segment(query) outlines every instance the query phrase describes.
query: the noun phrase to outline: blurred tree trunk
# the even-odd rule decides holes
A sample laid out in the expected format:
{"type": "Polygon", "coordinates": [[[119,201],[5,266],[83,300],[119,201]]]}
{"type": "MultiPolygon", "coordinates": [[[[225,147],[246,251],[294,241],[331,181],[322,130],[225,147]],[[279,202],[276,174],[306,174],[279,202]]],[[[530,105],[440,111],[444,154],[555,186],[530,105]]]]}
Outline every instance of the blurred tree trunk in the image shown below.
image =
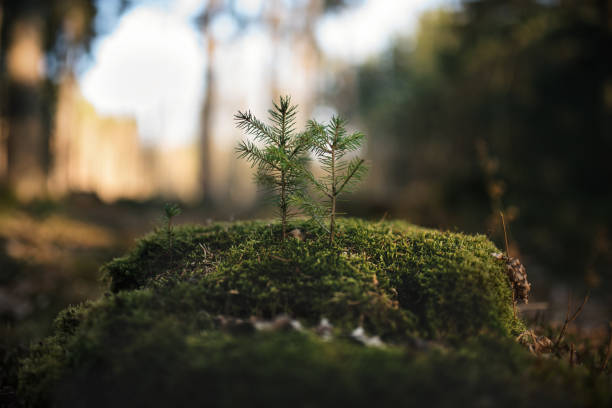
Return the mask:
{"type": "Polygon", "coordinates": [[[27,201],[47,194],[48,169],[51,163],[49,144],[52,114],[55,103],[56,86],[51,80],[55,73],[48,75],[44,70],[46,57],[66,67],[72,66],[78,54],[86,51],[89,42],[94,35],[93,20],[96,13],[95,0],[0,0],[0,182],[4,181],[19,199],[27,201]]]}
{"type": "Polygon", "coordinates": [[[212,125],[213,111],[212,109],[215,92],[214,67],[213,69],[215,46],[215,41],[210,34],[207,38],[207,63],[205,76],[206,80],[206,92],[205,92],[201,118],[201,183],[204,196],[204,200],[208,202],[212,200],[211,193],[211,174],[212,170],[211,155],[211,143],[212,125]]]}
{"type": "Polygon", "coordinates": [[[221,1],[217,0],[210,0],[209,4],[200,18],[201,28],[203,34],[207,42],[207,56],[205,77],[206,81],[206,89],[202,108],[200,126],[200,140],[201,158],[200,177],[203,194],[203,201],[209,203],[213,201],[211,185],[212,186],[211,176],[212,176],[211,150],[212,124],[214,100],[216,99],[214,66],[215,60],[215,50],[216,44],[214,36],[209,30],[211,21],[221,8],[221,1]]]}
{"type": "MultiPolygon", "coordinates": [[[[299,6],[288,8],[283,1],[273,0],[264,21],[269,26],[272,46],[272,54],[270,62],[270,69],[269,88],[273,100],[277,99],[284,92],[279,82],[279,60],[281,60],[281,54],[282,40],[289,39],[292,43],[292,51],[300,60],[300,64],[304,69],[306,77],[301,80],[314,80],[315,85],[317,81],[317,76],[320,71],[321,59],[321,53],[315,37],[316,22],[325,12],[325,2],[321,0],[310,0],[299,6]],[[295,26],[294,21],[303,21],[295,26]],[[289,9],[293,13],[288,13],[289,9]]],[[[301,100],[300,105],[304,114],[311,111],[312,101],[301,100]]],[[[311,93],[312,99],[316,98],[315,93],[311,93]]]]}
{"type": "Polygon", "coordinates": [[[310,0],[306,7],[304,28],[301,34],[304,40],[303,56],[305,69],[308,77],[314,89],[310,96],[310,100],[304,102],[308,103],[304,107],[310,116],[315,106],[315,102],[319,96],[317,94],[320,89],[320,77],[322,70],[322,60],[321,51],[318,45],[315,35],[316,24],[319,19],[325,12],[325,5],[323,0],[310,0]]]}
{"type": "Polygon", "coordinates": [[[269,78],[269,86],[271,98],[272,100],[276,100],[280,96],[281,92],[278,79],[279,75],[278,64],[279,50],[281,39],[281,19],[283,4],[278,0],[273,0],[268,10],[268,14],[265,19],[266,24],[270,27],[270,35],[272,46],[272,53],[270,61],[269,78]]]}
{"type": "Polygon", "coordinates": [[[43,73],[41,68],[44,61],[42,23],[39,19],[32,17],[23,17],[13,21],[10,27],[6,27],[8,31],[6,52],[5,91],[4,111],[6,123],[6,149],[7,153],[6,176],[8,184],[19,199],[26,201],[45,195],[45,190],[48,144],[43,117],[43,73]]]}
{"type": "MultiPolygon", "coordinates": [[[[0,71],[0,89],[0,187],[6,186],[7,180],[7,161],[5,119],[4,117],[5,113],[5,86],[4,75],[2,71],[0,71]]],[[[4,55],[3,39],[2,35],[3,31],[4,15],[4,8],[3,1],[0,1],[0,56],[4,55]]]]}

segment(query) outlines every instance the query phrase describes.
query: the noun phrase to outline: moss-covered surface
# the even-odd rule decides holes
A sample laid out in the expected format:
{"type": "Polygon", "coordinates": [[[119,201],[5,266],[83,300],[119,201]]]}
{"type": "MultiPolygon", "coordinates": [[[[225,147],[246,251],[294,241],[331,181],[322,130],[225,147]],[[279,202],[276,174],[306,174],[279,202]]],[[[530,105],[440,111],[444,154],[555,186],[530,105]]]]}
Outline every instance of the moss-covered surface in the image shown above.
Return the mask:
{"type": "Polygon", "coordinates": [[[284,243],[280,242],[278,227],[262,222],[251,222],[203,227],[183,227],[176,230],[170,240],[164,231],[152,234],[140,241],[136,249],[125,257],[114,260],[105,266],[114,293],[149,288],[187,299],[201,309],[214,314],[221,313],[241,317],[257,316],[270,317],[282,312],[314,324],[324,315],[335,324],[352,328],[361,320],[367,329],[384,336],[416,334],[430,338],[473,335],[484,329],[510,334],[520,323],[513,321],[510,290],[500,263],[490,255],[498,249],[483,236],[468,236],[425,229],[399,222],[370,223],[351,219],[340,221],[338,242],[331,248],[325,239],[318,239],[306,224],[293,225],[306,233],[303,240],[291,239],[284,243]]]}
{"type": "Polygon", "coordinates": [[[357,220],[341,220],[338,240],[332,248],[305,223],[294,224],[306,235],[303,240],[292,239],[281,244],[278,226],[260,222],[176,228],[171,236],[161,230],[142,239],[134,251],[104,266],[112,290],[104,298],[65,310],[56,320],[54,335],[33,346],[20,371],[20,395],[31,406],[408,406],[418,404],[441,406],[543,406],[603,405],[611,400],[602,381],[557,362],[536,360],[514,343],[513,337],[523,326],[513,318],[510,289],[500,262],[490,255],[497,250],[485,237],[439,232],[396,222],[369,223],[357,220]],[[215,316],[271,318],[281,313],[287,313],[307,327],[316,325],[321,317],[327,317],[335,327],[334,338],[325,342],[311,330],[238,333],[221,326],[215,316]],[[348,335],[356,326],[363,326],[369,334],[380,336],[387,345],[381,349],[351,343],[348,335]]]}

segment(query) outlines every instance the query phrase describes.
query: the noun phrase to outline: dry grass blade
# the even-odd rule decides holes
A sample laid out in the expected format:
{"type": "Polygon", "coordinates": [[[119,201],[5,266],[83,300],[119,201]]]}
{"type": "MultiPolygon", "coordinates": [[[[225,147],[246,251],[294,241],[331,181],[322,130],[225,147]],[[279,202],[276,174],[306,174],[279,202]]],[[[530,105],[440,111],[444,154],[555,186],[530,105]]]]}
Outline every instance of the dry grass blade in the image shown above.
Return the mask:
{"type": "Polygon", "coordinates": [[[272,258],[279,261],[287,263],[291,261],[290,260],[276,255],[270,254],[270,258],[272,258]]]}
{"type": "Polygon", "coordinates": [[[563,339],[565,335],[568,325],[572,322],[579,316],[588,300],[590,296],[590,290],[584,298],[582,304],[576,309],[574,313],[570,316],[571,304],[571,292],[568,299],[568,304],[565,321],[561,329],[558,337],[555,343],[555,348],[557,348],[563,339]]]}
{"type": "Polygon", "coordinates": [[[387,219],[388,215],[388,211],[385,211],[385,212],[379,221],[379,223],[381,223],[385,221],[387,219]]]}
{"type": "Polygon", "coordinates": [[[507,234],[507,230],[505,221],[503,211],[500,211],[500,215],[501,217],[504,234],[505,243],[506,255],[508,257],[510,257],[509,252],[509,243],[507,234]]]}
{"type": "MultiPolygon", "coordinates": [[[[500,211],[500,213],[503,229],[505,242],[506,256],[507,259],[510,259],[509,250],[509,243],[507,234],[507,230],[505,221],[503,211],[500,211]]],[[[514,284],[513,282],[512,300],[513,310],[513,315],[515,320],[517,317],[517,303],[516,294],[515,296],[516,289],[514,284]]]]}

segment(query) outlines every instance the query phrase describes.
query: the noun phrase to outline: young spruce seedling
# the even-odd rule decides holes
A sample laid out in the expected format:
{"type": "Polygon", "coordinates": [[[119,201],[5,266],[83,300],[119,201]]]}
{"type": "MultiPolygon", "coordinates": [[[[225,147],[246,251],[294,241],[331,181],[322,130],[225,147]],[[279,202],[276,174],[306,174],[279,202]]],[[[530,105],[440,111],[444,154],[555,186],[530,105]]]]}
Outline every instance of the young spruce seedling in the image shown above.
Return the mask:
{"type": "Polygon", "coordinates": [[[172,222],[173,218],[181,214],[181,209],[177,204],[167,203],[164,206],[162,219],[163,219],[164,226],[168,238],[168,242],[169,250],[172,251],[173,249],[173,229],[172,222]]]}
{"type": "Polygon", "coordinates": [[[258,120],[250,111],[244,112],[239,111],[234,117],[238,127],[253,137],[255,142],[261,142],[261,147],[248,140],[240,142],[236,150],[240,158],[246,158],[252,165],[257,167],[256,179],[257,183],[272,192],[278,209],[282,227],[282,241],[286,239],[287,221],[294,214],[290,209],[292,196],[301,191],[304,187],[305,182],[303,169],[307,160],[306,154],[309,149],[308,133],[295,133],[295,120],[297,113],[297,106],[291,104],[290,96],[280,97],[279,103],[273,102],[273,108],[268,111],[271,125],[267,125],[258,120]]]}
{"type": "Polygon", "coordinates": [[[335,221],[338,214],[336,209],[338,200],[341,193],[350,191],[365,176],[367,169],[363,158],[358,157],[348,160],[344,159],[348,153],[358,150],[361,146],[365,137],[360,131],[348,135],[345,129],[345,121],[335,115],[328,124],[324,125],[312,120],[308,124],[311,149],[320,161],[322,169],[325,174],[319,181],[310,172],[304,171],[308,179],[322,198],[322,205],[306,200],[301,201],[304,210],[314,216],[322,214],[329,216],[329,243],[333,244],[335,233],[335,221]]]}

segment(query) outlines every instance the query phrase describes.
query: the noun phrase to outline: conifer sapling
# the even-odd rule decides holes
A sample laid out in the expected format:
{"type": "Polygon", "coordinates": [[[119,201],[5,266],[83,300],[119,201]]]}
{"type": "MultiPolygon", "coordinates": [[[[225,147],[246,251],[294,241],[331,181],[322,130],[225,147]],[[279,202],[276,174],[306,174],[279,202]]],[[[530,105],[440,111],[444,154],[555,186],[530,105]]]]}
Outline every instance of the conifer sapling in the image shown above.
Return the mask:
{"type": "Polygon", "coordinates": [[[240,142],[236,149],[238,156],[251,162],[252,167],[257,167],[256,178],[257,183],[272,192],[278,209],[282,227],[282,239],[286,240],[287,220],[294,214],[290,210],[292,196],[300,192],[304,187],[305,182],[303,169],[307,160],[306,154],[309,149],[308,132],[299,133],[295,132],[295,120],[297,113],[297,106],[291,104],[290,96],[280,97],[279,103],[273,102],[273,108],[268,111],[271,124],[267,125],[257,119],[250,111],[237,113],[234,117],[238,127],[253,137],[254,141],[261,143],[261,147],[248,140],[240,142]]]}
{"type": "Polygon", "coordinates": [[[169,250],[173,250],[173,231],[172,222],[173,218],[181,214],[181,209],[177,204],[165,203],[163,211],[163,219],[164,225],[168,239],[169,250]]]}
{"type": "Polygon", "coordinates": [[[180,208],[177,204],[169,203],[165,203],[163,211],[163,220],[167,231],[170,232],[172,229],[172,219],[177,216],[181,214],[182,210],[180,208]]]}
{"type": "Polygon", "coordinates": [[[324,125],[312,120],[308,124],[311,149],[320,161],[324,175],[321,179],[317,179],[309,172],[305,170],[305,173],[322,199],[323,206],[308,200],[302,200],[302,209],[314,216],[329,215],[329,243],[333,244],[335,233],[335,223],[337,215],[337,204],[340,194],[350,191],[365,175],[367,171],[364,158],[356,157],[349,159],[345,159],[346,155],[360,148],[365,137],[360,131],[348,135],[345,129],[345,121],[335,115],[328,124],[324,125]]]}

